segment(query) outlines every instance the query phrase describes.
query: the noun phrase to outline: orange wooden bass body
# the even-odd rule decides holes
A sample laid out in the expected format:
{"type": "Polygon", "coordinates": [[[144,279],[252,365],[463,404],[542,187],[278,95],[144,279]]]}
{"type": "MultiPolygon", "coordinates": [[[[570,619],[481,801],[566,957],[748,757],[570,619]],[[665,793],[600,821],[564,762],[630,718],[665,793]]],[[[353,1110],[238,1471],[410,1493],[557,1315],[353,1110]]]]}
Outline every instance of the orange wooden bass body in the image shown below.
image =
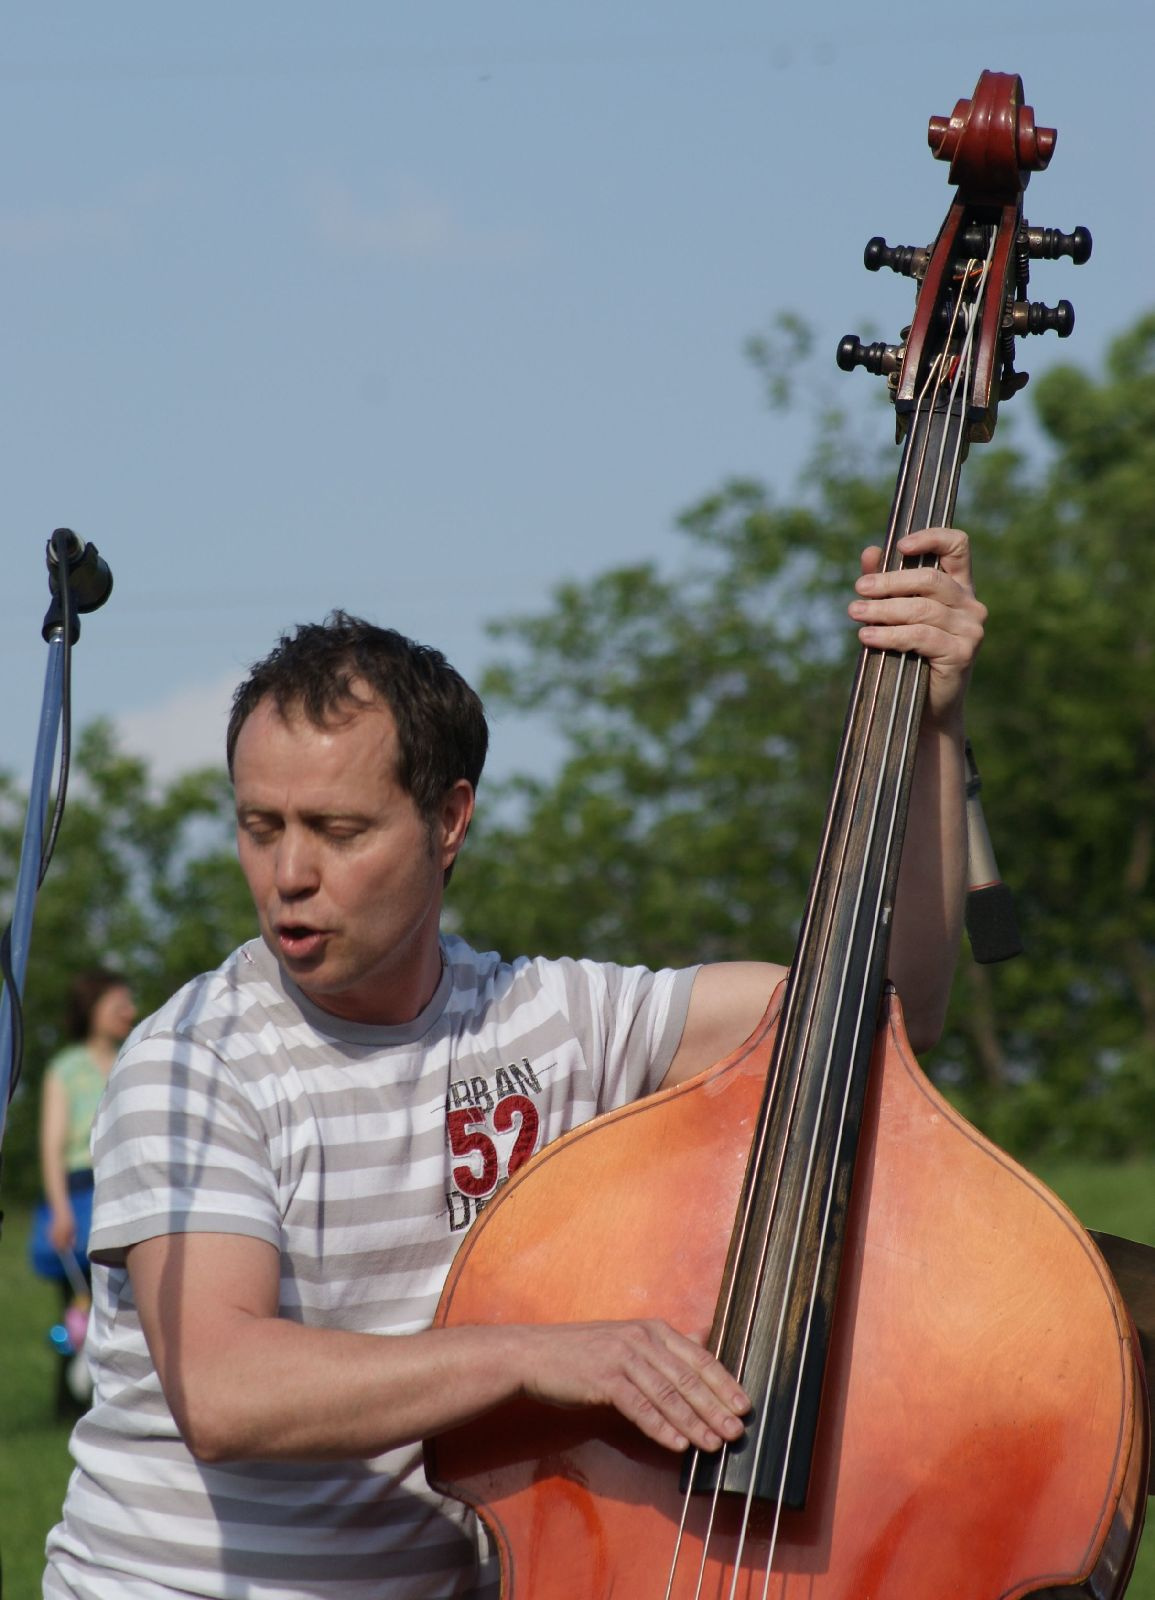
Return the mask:
{"type": "MultiPolygon", "coordinates": [[[[1120,1594],[1134,1556],[1146,1493],[1145,1400],[1131,1326],[1114,1282],[1084,1230],[1055,1197],[966,1123],[934,1089],[911,1057],[894,998],[875,1052],[807,1509],[782,1515],[768,1587],[764,1575],[771,1508],[758,1507],[733,1591],[732,1540],[714,1533],[704,1581],[699,1588],[700,1529],[709,1497],[694,1496],[673,1586],[667,1589],[681,1518],[680,1464],[611,1412],[562,1411],[527,1402],[510,1405],[427,1446],[430,1479],[479,1510],[501,1551],[504,1595],[532,1600],[757,1600],[983,1600],[1031,1594],[1120,1594]]],[[[534,1158],[485,1215],[461,1250],[440,1304],[438,1325],[574,1321],[606,1317],[660,1317],[684,1329],[710,1326],[771,1050],[774,1024],[770,1019],[736,1054],[693,1081],[578,1129],[534,1158]]]]}

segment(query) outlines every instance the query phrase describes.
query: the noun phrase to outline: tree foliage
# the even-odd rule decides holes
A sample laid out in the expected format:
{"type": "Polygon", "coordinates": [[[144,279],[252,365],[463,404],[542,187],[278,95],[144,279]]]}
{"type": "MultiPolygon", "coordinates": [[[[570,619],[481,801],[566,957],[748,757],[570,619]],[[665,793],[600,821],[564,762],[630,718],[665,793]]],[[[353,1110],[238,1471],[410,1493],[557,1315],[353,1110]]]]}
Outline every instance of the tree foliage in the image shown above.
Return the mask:
{"type": "MultiPolygon", "coordinates": [[[[480,945],[664,964],[753,956],[788,959],[815,855],[856,645],[844,608],[861,549],[885,525],[896,459],[827,405],[816,421],[812,461],[789,500],[751,478],[729,481],[681,517],[682,566],[628,566],[557,589],[547,614],[496,624],[503,657],[482,686],[492,706],[549,721],[565,753],[552,777],[519,776],[487,798],[451,892],[450,917],[480,945]]],[[[1059,368],[1027,391],[1046,446],[1042,459],[1015,450],[1009,427],[969,462],[959,520],[972,531],[978,586],[992,614],[970,698],[969,723],[983,774],[986,812],[1004,875],[1015,893],[1027,954],[999,967],[977,967],[964,949],[946,1034],[928,1064],[934,1076],[999,1142],[1024,1153],[1118,1154],[1147,1148],[1155,1114],[1155,897],[1152,892],[1155,777],[1155,548],[1147,535],[1155,508],[1155,313],[1115,343],[1101,377],[1059,368]]],[[[26,987],[26,1069],[4,1144],[6,1193],[35,1188],[35,1116],[40,1071],[59,1043],[71,975],[96,961],[122,967],[146,1010],[253,932],[253,912],[229,840],[229,796],[223,773],[192,773],[157,791],[144,764],[119,752],[106,725],[81,736],[58,851],[37,906],[26,987]]],[[[779,340],[751,344],[773,405],[791,403],[798,392],[782,376],[805,357],[805,331],[788,321],[779,340]]],[[[0,894],[11,904],[25,800],[0,776],[0,894]]]]}
{"type": "MultiPolygon", "coordinates": [[[[491,803],[453,886],[453,912],[469,937],[500,947],[668,963],[755,956],[789,958],[818,840],[856,644],[844,612],[860,549],[884,527],[895,472],[832,411],[824,417],[810,468],[791,504],[753,480],[730,481],[680,518],[689,555],[676,574],[645,563],[558,588],[549,613],[496,625],[506,655],[483,685],[491,705],[549,719],[567,752],[555,777],[513,779],[491,803]]],[[[973,452],[958,520],[973,533],[978,587],[992,615],[971,695],[970,724],[984,779],[987,814],[1004,874],[1015,892],[1028,953],[1003,966],[978,968],[964,951],[948,1031],[929,1065],[941,1084],[1003,1143],[1025,1152],[1073,1147],[1100,1155],[1145,1147],[1155,1111],[1155,904],[1152,887],[1155,710],[1151,634],[1155,608],[1155,554],[1146,536],[1155,508],[1155,315],[1116,342],[1100,381],[1075,368],[1056,369],[1029,391],[1048,450],[1040,463],[1005,442],[973,452]]]]}
{"type": "MultiPolygon", "coordinates": [[[[154,1009],[193,974],[217,965],[228,951],[253,932],[253,910],[232,849],[229,827],[231,804],[225,775],[209,770],[187,773],[157,792],[144,762],[119,752],[107,724],[89,726],[77,740],[64,818],[55,854],[37,901],[25,985],[24,1071],[4,1141],[4,1192],[24,1196],[36,1189],[36,1121],[39,1082],[45,1063],[62,1043],[70,982],[78,970],[108,964],[128,977],[142,1012],[154,1009]]],[[[9,778],[0,780],[0,883],[8,916],[17,872],[26,800],[9,778]]]]}
{"type": "Polygon", "coordinates": [[[1110,1154],[1148,1147],[1155,1111],[1155,898],[1152,880],[1152,801],[1155,796],[1155,674],[1152,653],[1155,559],[1148,533],[1155,508],[1155,314],[1114,343],[1101,382],[1071,367],[1053,371],[1038,386],[1034,408],[1054,452],[1042,482],[1031,481],[1012,458],[995,458],[978,478],[971,515],[980,536],[982,582],[992,608],[991,636],[976,683],[975,721],[991,819],[1001,843],[1004,873],[1014,881],[1028,945],[1028,956],[995,971],[965,971],[949,1050],[957,1079],[1000,1133],[1021,1146],[1068,1144],[1110,1154]]]}

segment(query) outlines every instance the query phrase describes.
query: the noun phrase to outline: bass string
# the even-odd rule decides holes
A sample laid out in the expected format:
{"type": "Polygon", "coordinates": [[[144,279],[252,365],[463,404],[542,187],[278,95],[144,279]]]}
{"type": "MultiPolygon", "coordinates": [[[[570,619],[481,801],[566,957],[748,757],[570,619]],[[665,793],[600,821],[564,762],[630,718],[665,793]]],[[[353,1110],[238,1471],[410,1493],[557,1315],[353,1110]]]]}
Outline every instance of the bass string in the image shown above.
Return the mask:
{"type": "MultiPolygon", "coordinates": [[[[758,1182],[749,1182],[737,1231],[734,1271],[729,1276],[713,1354],[719,1358],[730,1329],[739,1274],[736,1265],[744,1253],[753,1224],[753,1211],[759,1190],[758,1182]]],[[[813,896],[806,909],[795,965],[788,978],[778,1036],[779,1045],[790,1029],[792,1017],[798,1009],[794,976],[813,937],[816,904],[813,896]]],[[[763,1281],[772,1225],[777,1212],[788,1139],[781,1143],[772,1177],[769,1213],[755,1270],[756,1281],[763,1281]]],[[[691,1487],[701,1453],[695,1449],[691,1454],[677,1535],[664,1600],[671,1598],[692,1498],[691,1487]]],[[[700,1598],[721,1491],[720,1478],[713,1491],[702,1543],[699,1571],[693,1600],[700,1598]]],[[[760,1118],[750,1165],[752,1174],[762,1169],[771,1120],[767,1113],[760,1118]]],[[[832,809],[827,815],[816,880],[821,876],[832,847],[834,817],[832,809]]],[[[748,1315],[742,1334],[737,1365],[740,1373],[744,1369],[753,1332],[752,1317],[748,1315]]],[[[777,1371],[786,1302],[782,1304],[770,1370],[771,1383],[777,1371]]],[[[787,1114],[787,1130],[795,1127],[800,1083],[796,1077],[787,1114]]],[[[814,1015],[812,1009],[804,1014],[804,1043],[808,1043],[814,1015]]],[[[900,483],[909,469],[909,454],[904,454],[900,483]]],[[[848,752],[845,745],[840,753],[840,773],[844,770],[848,752]]],[[[823,935],[824,954],[831,935],[828,924],[823,935]]],[[[863,650],[859,676],[869,654],[863,650]]],[[[771,1066],[771,1081],[775,1075],[776,1060],[771,1066]]],[[[730,1446],[722,1445],[723,1459],[730,1446]]]]}
{"type": "MultiPolygon", "coordinates": [[[[948,417],[955,418],[955,427],[942,430],[931,486],[929,524],[938,525],[952,509],[966,434],[966,417],[959,402],[959,391],[969,392],[974,356],[974,336],[978,317],[972,317],[967,325],[962,352],[949,373],[948,417]],[[949,470],[943,471],[948,440],[953,440],[949,470]]],[[[901,744],[896,769],[904,772],[918,733],[919,681],[928,671],[920,657],[907,652],[899,658],[887,724],[886,746],[893,752],[895,725],[901,725],[901,744]],[[906,690],[905,712],[900,711],[906,690]]],[[[768,1596],[774,1553],[779,1532],[786,1470],[794,1435],[801,1393],[800,1378],[795,1387],[764,1579],[763,1600],[768,1596]]],[[[900,812],[900,794],[896,791],[886,817],[882,817],[882,786],[877,787],[869,833],[873,848],[881,821],[885,824],[884,860],[894,847],[900,812]]],[[[807,1318],[803,1336],[803,1349],[809,1344],[822,1253],[828,1232],[833,1200],[833,1179],[825,1196],[818,1261],[807,1301],[807,1318]]],[[[881,914],[885,877],[881,875],[868,921],[869,967],[883,926],[881,914]]],[[[851,1052],[855,1053],[864,1028],[876,1025],[866,1013],[866,991],[860,993],[851,1052]]],[[[838,1121],[838,1143],[845,1133],[851,1083],[846,1075],[838,1121]]],[[[976,295],[979,304],[985,296],[994,241],[993,237],[976,295]]],[[[875,718],[884,657],[877,652],[875,698],[870,715],[875,718]]],[[[856,925],[865,887],[865,876],[861,877],[856,891],[855,912],[856,925]]],[[[952,316],[952,334],[960,314],[966,274],[952,316]]],[[[840,979],[839,1006],[843,999],[850,964],[846,961],[840,979]]],[[[824,1066],[823,1103],[831,1072],[831,1055],[824,1066]]],[[[747,1496],[743,1529],[744,1538],[752,1504],[752,1494],[747,1496]]],[[[813,1132],[808,1177],[813,1171],[817,1123],[813,1132]]],[[[926,462],[925,442],[918,464],[918,480],[922,478],[926,462]]],[[[931,367],[924,396],[940,379],[931,367]]],[[[925,520],[920,512],[914,520],[925,520]]]]}
{"type": "MultiPolygon", "coordinates": [[[[829,916],[819,936],[815,935],[814,927],[818,912],[818,896],[810,896],[798,942],[797,960],[788,980],[778,1038],[783,1039],[791,1029],[791,1020],[801,1005],[794,981],[799,966],[824,966],[828,961],[832,930],[829,916]],[[812,950],[816,936],[820,947],[816,957],[812,950]]],[[[874,716],[881,679],[881,656],[878,651],[863,649],[852,695],[852,719],[862,704],[864,678],[874,667],[874,683],[871,693],[872,710],[867,714],[867,726],[874,716]]],[[[898,536],[899,514],[915,452],[905,452],[887,531],[883,559],[886,564],[898,536]]],[[[822,842],[819,849],[815,881],[829,875],[833,855],[836,814],[833,806],[827,814],[822,842]]],[[[846,770],[853,748],[848,739],[840,749],[833,787],[837,791],[847,785],[846,770]]],[[[722,1331],[713,1353],[719,1356],[732,1314],[735,1278],[730,1279],[721,1324],[722,1331]]],[[[753,1220],[753,1187],[748,1195],[738,1231],[739,1251],[744,1248],[753,1220]]],[[[769,1135],[769,1118],[761,1119],[752,1166],[759,1168],[765,1153],[765,1143],[769,1135]]],[[[844,878],[849,836],[844,833],[839,848],[839,859],[833,870],[837,880],[844,878]]],[[[858,768],[850,787],[853,804],[864,781],[864,754],[860,754],[858,768]]],[[[924,434],[915,474],[916,486],[922,479],[929,440],[924,434]]],[[[808,1046],[813,1019],[813,1006],[803,1016],[802,1050],[808,1046]]],[[[788,1130],[793,1127],[797,1109],[797,1084],[787,1114],[788,1130]]],[[[773,1192],[776,1199],[782,1166],[781,1156],[773,1180],[773,1192]]],[[[938,367],[937,361],[923,389],[924,398],[933,384],[938,367]]],[[[742,1343],[743,1357],[748,1349],[749,1327],[742,1343]]]]}
{"type": "MultiPolygon", "coordinates": [[[[797,1104],[800,1082],[796,1077],[787,1114],[787,1136],[780,1147],[773,1176],[769,1219],[763,1235],[755,1274],[758,1281],[763,1280],[772,1222],[777,1212],[782,1171],[786,1149],[797,1120],[797,1104]]],[[[721,1491],[720,1477],[714,1488],[704,1536],[694,1600],[700,1599],[721,1491]]],[[[769,1386],[777,1375],[790,1288],[780,1305],[774,1346],[769,1367],[769,1386]]],[[[756,1186],[751,1184],[740,1223],[738,1255],[742,1253],[751,1228],[756,1186]]],[[[805,964],[805,955],[814,938],[813,926],[816,909],[813,899],[799,940],[797,964],[805,964]]],[[[753,1498],[752,1488],[746,1497],[738,1555],[735,1560],[731,1591],[737,1583],[753,1498]]],[[[683,1508],[675,1554],[666,1593],[671,1594],[691,1496],[688,1488],[683,1498],[683,1508]]],[[[823,875],[832,853],[831,838],[834,823],[833,810],[827,819],[827,835],[820,850],[816,881],[823,875]]],[[[787,1272],[788,1287],[795,1276],[804,1204],[799,1209],[787,1272]]],[[[714,1354],[719,1355],[733,1309],[735,1273],[729,1285],[721,1332],[714,1354]]],[[[753,1333],[753,1314],[748,1314],[740,1345],[739,1373],[744,1367],[753,1333]]],[[[778,1038],[786,1037],[797,993],[788,988],[778,1038]]],[[[769,1132],[769,1117],[762,1119],[758,1132],[758,1149],[753,1166],[760,1166],[769,1132]]],[[[802,1025],[802,1052],[808,1047],[814,1022],[814,1009],[812,1005],[805,1012],[802,1025]]],[[[834,872],[840,877],[845,876],[845,860],[850,840],[845,830],[839,842],[839,860],[834,872]]],[[[827,957],[832,933],[829,917],[819,935],[820,961],[827,957]]],[[[764,1409],[755,1443],[755,1452],[761,1452],[768,1413],[764,1409]]],[[[863,761],[861,757],[851,787],[856,795],[863,780],[863,761]]],[[[847,744],[842,751],[840,771],[834,785],[838,788],[851,748],[847,744]]],[[[868,722],[874,716],[880,679],[876,673],[868,722]]],[[[809,1186],[815,1153],[812,1143],[803,1191],[809,1186]]],[[[892,546],[897,510],[892,512],[887,548],[892,546]]],[[[822,1097],[823,1102],[831,1059],[828,1055],[825,1067],[822,1097]]],[[[904,455],[903,473],[909,472],[910,452],[904,455]]],[[[867,663],[876,652],[863,651],[862,662],[867,663]]],[[[855,695],[861,695],[862,674],[860,670],[855,695]]],[[[921,459],[915,477],[922,475],[921,459]]],[[[902,498],[896,494],[896,508],[902,498]]],[[[925,456],[926,441],[921,445],[925,456]]],[[[730,1448],[723,1444],[723,1454],[730,1448]]]]}
{"type": "MultiPolygon", "coordinates": [[[[958,391],[969,393],[974,357],[974,337],[978,316],[972,316],[967,323],[962,351],[948,375],[949,388],[947,414],[956,424],[942,430],[932,478],[929,523],[936,526],[952,509],[965,442],[966,422],[958,391]],[[953,441],[949,470],[943,471],[948,439],[953,441]]],[[[887,726],[886,747],[893,752],[895,725],[901,725],[901,746],[896,768],[905,771],[913,741],[917,739],[921,681],[928,670],[920,658],[908,652],[899,658],[887,726]],[[905,714],[901,714],[905,678],[914,679],[906,688],[905,714]]],[[[779,1532],[786,1471],[794,1436],[801,1393],[800,1377],[794,1391],[763,1588],[763,1600],[768,1596],[773,1558],[779,1532]]],[[[802,1348],[808,1348],[822,1255],[828,1232],[834,1193],[833,1178],[825,1196],[818,1259],[809,1295],[802,1348]]],[[[869,969],[883,924],[881,915],[885,876],[881,874],[868,923],[869,969]]],[[[900,795],[896,789],[885,823],[884,860],[894,848],[900,813],[900,795]]],[[[866,993],[860,993],[851,1052],[855,1055],[864,1028],[876,1024],[866,1013],[866,993]]],[[[882,814],[882,788],[876,787],[869,834],[873,849],[882,814]]],[[[992,237],[975,296],[980,305],[987,291],[994,241],[992,237]]],[[[838,1121],[838,1143],[845,1133],[851,1079],[846,1074],[838,1121]]],[[[949,339],[961,314],[968,268],[955,303],[949,339]]],[[[877,652],[875,695],[870,716],[875,717],[884,657],[877,652]]],[[[824,1104],[832,1065],[833,1041],[824,1068],[822,1096],[824,1104]]],[[[850,964],[845,960],[840,978],[838,1003],[841,1008],[850,964]]],[[[865,887],[865,874],[857,886],[854,918],[856,925],[865,887]]],[[[918,465],[915,502],[926,463],[925,438],[918,465]]],[[[940,378],[932,366],[923,394],[925,399],[940,378]]],[[[813,1131],[808,1176],[813,1172],[817,1123],[813,1131]]],[[[749,1522],[753,1496],[748,1494],[742,1536],[749,1522]]],[[[924,520],[921,512],[912,514],[918,522],[924,520]]]]}
{"type": "MultiPolygon", "coordinates": [[[[930,515],[919,519],[932,526],[947,520],[951,511],[965,437],[965,424],[960,415],[957,428],[942,430],[933,476],[930,500],[930,515]],[[953,437],[950,470],[943,472],[948,443],[953,437]]],[[[887,747],[892,749],[895,724],[903,721],[902,743],[903,763],[917,730],[914,719],[919,695],[903,682],[911,656],[901,656],[888,711],[887,747]],[[905,719],[899,716],[905,686],[908,702],[905,719]]],[[[870,707],[866,714],[868,728],[877,720],[885,654],[876,650],[864,650],[852,700],[852,716],[861,709],[866,680],[870,676],[870,707]]],[[[978,315],[968,319],[963,350],[945,377],[950,386],[949,414],[956,415],[958,389],[971,370],[973,359],[973,339],[978,315]]],[[[905,495],[912,452],[907,451],[904,457],[883,554],[883,564],[889,565],[899,533],[900,509],[905,495]]],[[[694,1595],[699,1600],[706,1570],[721,1489],[720,1476],[713,1491],[694,1595]]],[[[745,1497],[738,1552],[734,1560],[731,1597],[736,1594],[741,1558],[749,1528],[754,1493],[752,1484],[745,1497]]],[[[667,1600],[672,1594],[692,1496],[687,1486],[666,1592],[667,1600]]],[[[780,1485],[766,1568],[764,1594],[768,1593],[772,1563],[779,1530],[784,1477],[780,1485]]],[[[943,382],[941,354],[931,366],[917,410],[925,408],[927,396],[943,382]]],[[[976,261],[965,271],[952,313],[951,338],[963,312],[964,298],[972,268],[980,268],[976,261]]],[[[924,475],[930,435],[924,431],[915,466],[915,504],[924,475]]],[[[789,1460],[801,1392],[797,1383],[788,1426],[787,1445],[783,1460],[783,1476],[789,1460]]],[[[786,1305],[780,1307],[777,1333],[770,1371],[771,1383],[776,1373],[780,1356],[786,1305]]],[[[739,1231],[740,1240],[744,1245],[752,1220],[754,1184],[750,1187],[739,1231]]],[[[817,1124],[812,1135],[804,1182],[804,1194],[812,1187],[816,1152],[817,1124]]],[[[774,1175],[770,1214],[772,1220],[777,1210],[783,1161],[781,1152],[774,1175]]],[[[865,744],[861,745],[852,787],[856,798],[864,781],[865,744]]],[[[800,1227],[796,1227],[787,1274],[787,1284],[791,1285],[796,1274],[800,1227]]],[[[721,1323],[717,1354],[731,1317],[733,1304],[733,1286],[731,1282],[721,1323]]],[[[820,1104],[826,1103],[832,1066],[832,1051],[828,1051],[823,1070],[820,1104]]],[[[799,957],[813,938],[813,901],[799,943],[799,957]]],[[[753,1319],[752,1312],[748,1315],[742,1338],[742,1371],[749,1351],[753,1319]]],[[[820,1237],[824,1245],[828,1228],[833,1195],[832,1187],[826,1195],[820,1237]]],[[[890,850],[898,819],[898,804],[896,799],[888,822],[886,848],[890,850]]],[[[873,950],[878,937],[880,904],[876,902],[868,936],[873,950]]],[[[985,294],[991,258],[991,251],[981,268],[977,301],[985,294]]],[[[844,877],[849,838],[844,831],[836,872],[844,877]]],[[[849,1086],[847,1081],[839,1114],[839,1142],[845,1127],[849,1086]]],[[[755,1447],[757,1453],[762,1451],[768,1411],[764,1408],[755,1447]]],[[[829,918],[820,938],[823,959],[828,955],[831,932],[829,918]]],[[[872,839],[877,832],[881,794],[877,794],[869,831],[872,839]]],[[[808,1344],[817,1278],[811,1289],[804,1345],[808,1344]]],[[[827,836],[818,859],[823,863],[829,858],[832,820],[828,818],[827,836]]],[[[792,1133],[797,1109],[797,1085],[788,1112],[788,1131],[792,1133]]],[[[866,1022],[863,996],[855,1022],[856,1040],[866,1022]]],[[[763,1118],[759,1133],[759,1157],[763,1154],[769,1118],[763,1118]]],[[[857,921],[866,882],[860,879],[856,894],[855,917],[857,921]]],[[[785,1032],[792,995],[788,991],[779,1037],[785,1032]]],[[[844,777],[848,748],[840,752],[840,773],[836,775],[836,784],[844,777]]],[[[767,1243],[764,1238],[758,1269],[759,1282],[764,1272],[767,1243]]],[[[841,1005],[848,975],[845,963],[839,982],[841,1005]]],[[[812,1010],[805,1016],[805,1036],[808,1040],[814,1016],[812,1010]]],[[[910,511],[901,532],[909,531],[914,513],[910,511]]],[[[696,1451],[691,1462],[690,1482],[697,1457],[696,1451]]]]}

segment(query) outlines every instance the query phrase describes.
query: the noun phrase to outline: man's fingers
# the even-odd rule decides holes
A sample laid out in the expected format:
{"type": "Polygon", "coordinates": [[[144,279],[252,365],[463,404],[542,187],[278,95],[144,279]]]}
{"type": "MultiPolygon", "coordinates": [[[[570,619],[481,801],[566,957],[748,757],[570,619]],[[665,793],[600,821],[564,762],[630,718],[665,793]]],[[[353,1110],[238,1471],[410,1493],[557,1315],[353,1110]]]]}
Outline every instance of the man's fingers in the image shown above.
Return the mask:
{"type": "Polygon", "coordinates": [[[947,527],[937,527],[917,530],[903,536],[898,542],[898,548],[904,556],[934,555],[942,568],[952,576],[969,584],[971,576],[970,538],[963,530],[947,527]]]}
{"type": "Polygon", "coordinates": [[[749,1399],[730,1374],[702,1345],[657,1320],[563,1326],[533,1330],[536,1360],[529,1391],[544,1400],[561,1405],[611,1405],[655,1442],[673,1451],[691,1446],[712,1451],[743,1433],[741,1417],[749,1408],[749,1399]]]}
{"type": "Polygon", "coordinates": [[[880,552],[873,547],[863,551],[855,596],[848,608],[851,619],[858,624],[860,642],[869,648],[919,654],[932,668],[928,712],[944,724],[957,716],[971,667],[982,641],[987,609],[973,594],[969,538],[961,529],[930,528],[913,531],[898,540],[898,551],[914,564],[882,570],[880,552]]]}
{"type": "MultiPolygon", "coordinates": [[[[971,557],[969,537],[963,530],[945,527],[916,530],[901,537],[896,544],[903,557],[935,557],[941,570],[968,590],[972,589],[971,557]]],[[[883,551],[877,546],[870,546],[862,552],[860,560],[863,576],[880,571],[883,551]]]]}
{"type": "Polygon", "coordinates": [[[653,1342],[638,1350],[636,1364],[628,1375],[643,1403],[636,1421],[649,1433],[648,1423],[657,1424],[651,1436],[664,1443],[668,1433],[671,1448],[684,1449],[688,1442],[706,1450],[718,1449],[724,1441],[739,1438],[744,1428],[740,1417],[749,1409],[749,1400],[727,1371],[706,1351],[663,1325],[646,1325],[653,1342]]]}

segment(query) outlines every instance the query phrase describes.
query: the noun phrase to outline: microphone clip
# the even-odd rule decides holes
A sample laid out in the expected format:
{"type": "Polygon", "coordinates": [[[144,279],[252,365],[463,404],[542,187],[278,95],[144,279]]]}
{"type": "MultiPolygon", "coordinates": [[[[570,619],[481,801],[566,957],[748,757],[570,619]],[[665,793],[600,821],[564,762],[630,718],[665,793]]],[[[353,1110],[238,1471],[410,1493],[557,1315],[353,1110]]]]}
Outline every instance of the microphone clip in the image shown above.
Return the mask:
{"type": "Polygon", "coordinates": [[[70,528],[57,528],[47,543],[46,558],[52,600],[42,626],[42,635],[46,642],[56,630],[64,628],[66,611],[70,621],[69,642],[73,645],[79,636],[79,615],[96,610],[107,601],[113,586],[112,573],[93,543],[84,541],[70,528]],[[67,607],[61,592],[67,588],[67,607]]]}

